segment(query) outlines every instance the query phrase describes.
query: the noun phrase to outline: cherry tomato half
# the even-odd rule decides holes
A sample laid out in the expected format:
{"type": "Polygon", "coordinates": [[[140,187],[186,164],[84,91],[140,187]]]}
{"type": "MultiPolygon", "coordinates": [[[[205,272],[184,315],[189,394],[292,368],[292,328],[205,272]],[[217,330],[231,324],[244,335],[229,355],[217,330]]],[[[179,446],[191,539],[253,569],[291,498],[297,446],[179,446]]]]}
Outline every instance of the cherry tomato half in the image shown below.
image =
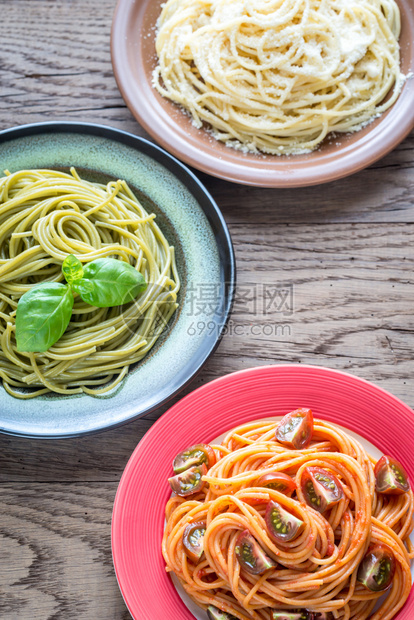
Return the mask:
{"type": "Polygon", "coordinates": [[[196,564],[202,556],[204,551],[203,544],[204,536],[206,529],[206,522],[194,522],[186,526],[183,535],[183,543],[186,555],[196,564]]]}
{"type": "Polygon", "coordinates": [[[170,478],[169,481],[171,488],[177,495],[184,497],[195,493],[201,490],[205,484],[202,478],[207,472],[207,468],[204,462],[202,465],[192,467],[186,470],[182,473],[170,478]]]}
{"type": "Polygon", "coordinates": [[[408,477],[403,467],[399,462],[392,458],[384,455],[377,463],[375,467],[376,489],[378,493],[397,495],[405,493],[410,490],[410,485],[408,477]]]}
{"type": "Polygon", "coordinates": [[[276,440],[290,448],[295,449],[303,449],[308,447],[311,441],[313,432],[313,417],[311,409],[301,408],[286,414],[280,422],[276,430],[276,440]]]}
{"type": "Polygon", "coordinates": [[[297,537],[304,528],[304,522],[286,510],[278,503],[274,501],[270,501],[267,506],[265,517],[267,529],[270,537],[274,542],[287,542],[297,537]]]}
{"type": "Polygon", "coordinates": [[[276,566],[276,563],[266,555],[264,551],[247,529],[240,533],[236,542],[235,552],[238,560],[242,568],[251,574],[261,574],[267,570],[276,566]]]}
{"type": "Polygon", "coordinates": [[[302,492],[308,505],[321,513],[334,506],[344,497],[344,493],[342,485],[336,476],[331,472],[319,467],[306,467],[302,475],[301,486],[302,492]]]}
{"type": "Polygon", "coordinates": [[[208,470],[216,463],[216,456],[212,447],[206,444],[198,444],[188,448],[177,455],[173,462],[173,469],[175,474],[181,473],[191,467],[205,463],[208,470]]]}
{"type": "Polygon", "coordinates": [[[365,587],[372,591],[376,592],[386,590],[391,584],[395,571],[395,559],[391,550],[387,545],[377,544],[370,548],[360,564],[358,569],[357,578],[365,587]]]}
{"type": "Polygon", "coordinates": [[[280,492],[290,497],[296,489],[296,484],[294,480],[289,476],[283,473],[277,472],[266,474],[259,478],[255,484],[257,486],[269,488],[280,492]]]}
{"type": "Polygon", "coordinates": [[[222,611],[212,605],[210,605],[207,610],[207,613],[209,620],[237,620],[237,618],[236,617],[232,615],[222,611]]]}

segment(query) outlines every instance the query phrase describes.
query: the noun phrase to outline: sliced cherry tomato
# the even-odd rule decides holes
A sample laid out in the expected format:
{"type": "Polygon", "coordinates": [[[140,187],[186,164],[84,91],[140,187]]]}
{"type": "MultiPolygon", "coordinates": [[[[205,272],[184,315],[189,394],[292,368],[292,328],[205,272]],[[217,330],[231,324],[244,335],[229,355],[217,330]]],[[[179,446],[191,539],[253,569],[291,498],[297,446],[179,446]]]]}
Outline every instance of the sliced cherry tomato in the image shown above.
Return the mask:
{"type": "Polygon", "coordinates": [[[212,620],[237,620],[237,618],[236,617],[232,615],[222,611],[212,605],[210,605],[207,610],[207,614],[209,619],[212,620]]]}
{"type": "Polygon", "coordinates": [[[206,530],[206,522],[195,522],[188,524],[184,531],[183,538],[183,543],[186,555],[196,564],[202,556],[204,551],[203,544],[204,535],[206,530]]]}
{"type": "Polygon", "coordinates": [[[236,542],[235,552],[238,560],[242,568],[251,574],[261,574],[267,570],[276,566],[276,563],[266,555],[264,551],[247,529],[240,533],[236,542]]]}
{"type": "Polygon", "coordinates": [[[176,456],[173,462],[173,469],[175,474],[181,473],[191,467],[205,463],[208,470],[216,463],[216,456],[212,447],[206,444],[198,444],[188,448],[176,456]]]}
{"type": "Polygon", "coordinates": [[[283,508],[281,505],[274,501],[270,501],[267,506],[265,517],[266,524],[269,535],[274,542],[287,542],[297,537],[304,527],[304,522],[283,508]]]}
{"type": "Polygon", "coordinates": [[[294,480],[289,476],[283,473],[277,472],[266,474],[257,479],[256,486],[266,487],[271,489],[276,490],[290,497],[296,489],[296,484],[294,480]]]}
{"type": "Polygon", "coordinates": [[[377,544],[370,548],[360,564],[357,575],[357,579],[368,589],[375,592],[386,590],[391,584],[395,571],[395,559],[391,550],[387,545],[377,544]]]}
{"type": "Polygon", "coordinates": [[[375,467],[376,489],[378,493],[397,495],[405,493],[410,490],[410,485],[408,477],[403,467],[399,462],[392,458],[384,455],[377,463],[375,467]]]}
{"type": "Polygon", "coordinates": [[[344,493],[342,485],[336,476],[329,471],[319,467],[307,467],[303,473],[301,483],[302,492],[308,505],[321,513],[337,504],[344,497],[344,493]]]}
{"type": "Polygon", "coordinates": [[[311,441],[313,432],[313,417],[311,409],[301,408],[286,414],[280,422],[276,430],[276,440],[292,449],[303,449],[308,447],[311,441]]]}
{"type": "Polygon", "coordinates": [[[178,495],[184,497],[195,493],[201,490],[205,484],[202,478],[207,472],[207,468],[204,462],[202,465],[192,467],[186,470],[182,473],[168,479],[172,490],[178,495]]]}

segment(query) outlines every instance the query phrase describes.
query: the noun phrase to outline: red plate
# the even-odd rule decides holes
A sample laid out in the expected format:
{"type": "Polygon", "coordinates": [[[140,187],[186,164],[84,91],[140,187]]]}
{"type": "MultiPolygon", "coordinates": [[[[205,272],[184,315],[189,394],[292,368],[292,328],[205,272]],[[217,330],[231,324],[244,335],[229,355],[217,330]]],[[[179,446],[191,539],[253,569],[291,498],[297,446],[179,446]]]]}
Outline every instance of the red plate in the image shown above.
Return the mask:
{"type": "MultiPolygon", "coordinates": [[[[112,525],[112,546],[114,565],[120,588],[130,612],[135,620],[195,620],[182,601],[165,569],[165,565],[161,552],[165,505],[171,493],[167,480],[172,473],[172,461],[175,455],[187,446],[202,442],[207,443],[231,428],[251,420],[280,415],[301,406],[311,407],[316,416],[345,427],[357,433],[372,443],[383,453],[392,455],[403,464],[412,480],[414,480],[414,413],[408,406],[384,390],[359,378],[338,371],[308,366],[284,365],[255,368],[231,374],[206,384],[185,397],[165,413],[148,431],[137,447],[128,463],[121,480],[115,500],[112,525]]],[[[412,620],[414,616],[414,591],[412,590],[407,603],[395,618],[399,620],[412,620]]]]}

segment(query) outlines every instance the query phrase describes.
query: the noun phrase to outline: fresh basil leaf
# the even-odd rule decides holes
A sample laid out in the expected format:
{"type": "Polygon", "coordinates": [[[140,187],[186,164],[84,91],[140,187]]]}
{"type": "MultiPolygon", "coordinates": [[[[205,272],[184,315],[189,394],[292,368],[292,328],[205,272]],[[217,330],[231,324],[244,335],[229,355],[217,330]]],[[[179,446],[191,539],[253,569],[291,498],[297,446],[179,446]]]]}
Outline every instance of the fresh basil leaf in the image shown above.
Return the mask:
{"type": "Polygon", "coordinates": [[[84,277],[72,283],[72,287],[80,296],[84,302],[97,307],[110,307],[124,304],[133,301],[138,294],[142,292],[147,288],[147,284],[142,274],[129,264],[120,260],[108,258],[101,258],[84,265],[84,277]]]}
{"type": "Polygon", "coordinates": [[[65,331],[70,321],[74,300],[70,286],[54,282],[40,284],[24,294],[18,302],[16,316],[16,334],[17,350],[21,352],[43,352],[48,350],[53,344],[59,340],[65,331]]]}
{"type": "Polygon", "coordinates": [[[82,278],[84,273],[81,261],[76,257],[72,254],[65,258],[62,265],[62,272],[68,284],[72,284],[73,282],[82,278]]]}

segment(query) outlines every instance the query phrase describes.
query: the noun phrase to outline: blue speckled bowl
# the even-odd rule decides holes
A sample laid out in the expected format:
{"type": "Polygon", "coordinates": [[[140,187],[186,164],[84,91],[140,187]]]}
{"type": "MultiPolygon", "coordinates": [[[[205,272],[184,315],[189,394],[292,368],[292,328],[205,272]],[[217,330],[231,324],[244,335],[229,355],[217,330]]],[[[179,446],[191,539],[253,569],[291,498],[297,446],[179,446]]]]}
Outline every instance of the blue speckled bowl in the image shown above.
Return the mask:
{"type": "Polygon", "coordinates": [[[113,393],[103,396],[75,395],[68,397],[47,395],[28,400],[14,399],[0,385],[0,432],[39,438],[61,438],[85,434],[119,425],[148,413],[167,401],[187,384],[201,368],[216,347],[230,311],[235,281],[235,261],[230,236],[224,220],[215,202],[192,172],[157,146],[141,138],[108,127],[89,124],[52,122],[23,126],[0,132],[0,169],[13,171],[30,168],[65,168],[75,166],[82,176],[90,180],[104,182],[114,178],[124,178],[147,207],[156,212],[158,223],[170,242],[176,247],[178,268],[182,282],[179,301],[181,306],[170,323],[169,328],[146,357],[132,368],[126,378],[113,393]]]}

